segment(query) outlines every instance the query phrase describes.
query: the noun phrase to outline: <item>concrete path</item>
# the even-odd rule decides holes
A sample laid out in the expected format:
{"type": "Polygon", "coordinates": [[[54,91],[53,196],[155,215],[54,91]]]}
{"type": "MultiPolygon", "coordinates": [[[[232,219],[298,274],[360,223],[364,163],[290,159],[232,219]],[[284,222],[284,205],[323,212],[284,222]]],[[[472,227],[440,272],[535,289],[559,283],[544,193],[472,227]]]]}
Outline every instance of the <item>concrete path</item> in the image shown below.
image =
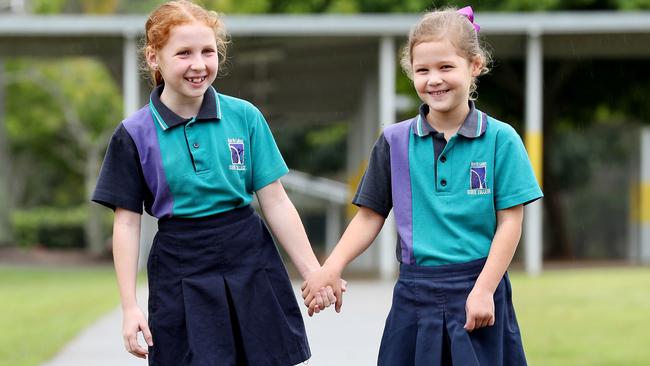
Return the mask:
{"type": "MultiPolygon", "coordinates": [[[[307,316],[305,307],[301,306],[313,356],[308,363],[311,366],[354,366],[375,365],[377,354],[385,319],[389,309],[394,282],[374,281],[351,281],[348,285],[348,292],[345,296],[341,314],[336,314],[332,308],[311,318],[307,316]]],[[[132,356],[125,351],[121,338],[121,310],[118,308],[100,319],[84,331],[61,351],[56,357],[41,366],[146,366],[147,362],[132,356]]],[[[139,303],[146,309],[146,288],[138,292],[139,303]]],[[[299,283],[293,283],[298,298],[299,283]]]]}

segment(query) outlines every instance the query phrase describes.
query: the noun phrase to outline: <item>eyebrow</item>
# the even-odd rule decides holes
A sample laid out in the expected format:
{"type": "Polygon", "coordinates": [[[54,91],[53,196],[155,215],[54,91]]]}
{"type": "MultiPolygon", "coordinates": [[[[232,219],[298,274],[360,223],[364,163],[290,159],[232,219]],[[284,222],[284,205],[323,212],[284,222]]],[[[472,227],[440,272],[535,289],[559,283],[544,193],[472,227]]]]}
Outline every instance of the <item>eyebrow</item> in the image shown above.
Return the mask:
{"type": "Polygon", "coordinates": [[[217,48],[213,45],[202,45],[194,47],[195,46],[182,45],[180,46],[179,46],[174,50],[177,52],[189,50],[197,49],[215,49],[217,48]]]}
{"type": "Polygon", "coordinates": [[[445,64],[451,64],[455,65],[457,63],[456,62],[446,59],[441,60],[432,62],[414,63],[413,62],[413,67],[422,66],[436,65],[445,64]]]}

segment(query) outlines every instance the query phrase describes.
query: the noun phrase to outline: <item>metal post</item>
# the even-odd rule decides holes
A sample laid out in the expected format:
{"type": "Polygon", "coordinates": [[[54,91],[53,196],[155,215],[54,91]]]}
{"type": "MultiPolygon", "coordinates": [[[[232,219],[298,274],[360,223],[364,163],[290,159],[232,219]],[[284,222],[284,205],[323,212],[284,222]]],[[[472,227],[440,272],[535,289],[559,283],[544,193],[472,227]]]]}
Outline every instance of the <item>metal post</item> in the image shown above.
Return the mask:
{"type": "MultiPolygon", "coordinates": [[[[395,95],[396,83],[395,79],[396,63],[396,55],[395,40],[393,37],[385,36],[380,39],[379,62],[379,127],[380,129],[394,123],[396,116],[396,99],[395,95]]],[[[379,271],[381,279],[394,279],[397,268],[395,257],[396,229],[392,213],[386,220],[386,221],[378,239],[379,243],[379,271]]]]}
{"type": "Polygon", "coordinates": [[[337,243],[340,236],[341,236],[341,232],[342,210],[341,205],[335,202],[330,201],[327,203],[326,220],[325,245],[325,249],[326,255],[329,255],[332,251],[337,243]]]}
{"type": "MultiPolygon", "coordinates": [[[[525,137],[526,147],[536,176],[541,187],[542,184],[543,138],[543,61],[541,31],[537,29],[529,30],[527,45],[526,72],[526,132],[525,137]]],[[[525,258],[525,269],[528,274],[534,276],[539,275],[542,270],[542,203],[538,201],[527,206],[525,211],[524,230],[525,258]]]]}
{"type": "Polygon", "coordinates": [[[641,137],[641,169],[639,191],[639,215],[640,239],[639,243],[640,251],[640,262],[646,265],[650,265],[650,127],[643,127],[641,137]]]}
{"type": "MultiPolygon", "coordinates": [[[[358,209],[351,202],[366,169],[372,147],[377,137],[378,129],[379,99],[378,80],[376,72],[367,75],[365,79],[357,115],[351,132],[348,136],[348,155],[347,159],[348,165],[348,198],[346,208],[346,217],[349,221],[356,214],[358,209]]],[[[369,272],[378,269],[378,261],[379,245],[373,245],[350,264],[349,268],[354,271],[369,272]]]]}
{"type": "Polygon", "coordinates": [[[24,14],[26,10],[25,1],[26,0],[10,0],[10,9],[12,13],[17,14],[24,14]]]}
{"type": "Polygon", "coordinates": [[[138,61],[137,53],[138,53],[136,38],[135,34],[128,33],[124,35],[123,56],[123,93],[124,113],[125,117],[130,115],[138,109],[139,101],[139,84],[138,61]]]}

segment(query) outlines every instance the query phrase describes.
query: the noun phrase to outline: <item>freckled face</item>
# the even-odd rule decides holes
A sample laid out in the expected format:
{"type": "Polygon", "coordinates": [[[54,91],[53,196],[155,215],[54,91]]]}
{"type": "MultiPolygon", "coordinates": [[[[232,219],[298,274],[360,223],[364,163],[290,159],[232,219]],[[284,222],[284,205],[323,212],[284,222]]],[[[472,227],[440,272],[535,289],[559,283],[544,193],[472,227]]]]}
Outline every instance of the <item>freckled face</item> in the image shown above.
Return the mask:
{"type": "Polygon", "coordinates": [[[165,85],[163,92],[172,100],[181,103],[185,103],[197,98],[202,99],[204,93],[215,79],[218,71],[218,55],[215,35],[211,28],[199,22],[195,22],[187,24],[179,25],[172,28],[167,43],[161,48],[148,54],[147,59],[150,65],[156,68],[161,72],[165,85]]]}

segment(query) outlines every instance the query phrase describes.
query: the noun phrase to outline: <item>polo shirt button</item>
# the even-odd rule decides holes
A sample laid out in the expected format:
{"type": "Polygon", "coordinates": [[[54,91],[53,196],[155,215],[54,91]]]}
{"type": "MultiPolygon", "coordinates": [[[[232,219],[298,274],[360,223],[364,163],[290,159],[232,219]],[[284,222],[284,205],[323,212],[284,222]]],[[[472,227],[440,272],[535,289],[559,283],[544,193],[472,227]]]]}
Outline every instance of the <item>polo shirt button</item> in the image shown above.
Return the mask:
{"type": "Polygon", "coordinates": [[[447,159],[446,160],[446,156],[441,156],[440,161],[443,163],[445,163],[447,159]]]}
{"type": "Polygon", "coordinates": [[[440,183],[443,187],[447,185],[447,182],[444,178],[440,183]]]}
{"type": "Polygon", "coordinates": [[[198,143],[194,143],[193,146],[195,148],[199,148],[200,146],[200,144],[198,143]]]}

